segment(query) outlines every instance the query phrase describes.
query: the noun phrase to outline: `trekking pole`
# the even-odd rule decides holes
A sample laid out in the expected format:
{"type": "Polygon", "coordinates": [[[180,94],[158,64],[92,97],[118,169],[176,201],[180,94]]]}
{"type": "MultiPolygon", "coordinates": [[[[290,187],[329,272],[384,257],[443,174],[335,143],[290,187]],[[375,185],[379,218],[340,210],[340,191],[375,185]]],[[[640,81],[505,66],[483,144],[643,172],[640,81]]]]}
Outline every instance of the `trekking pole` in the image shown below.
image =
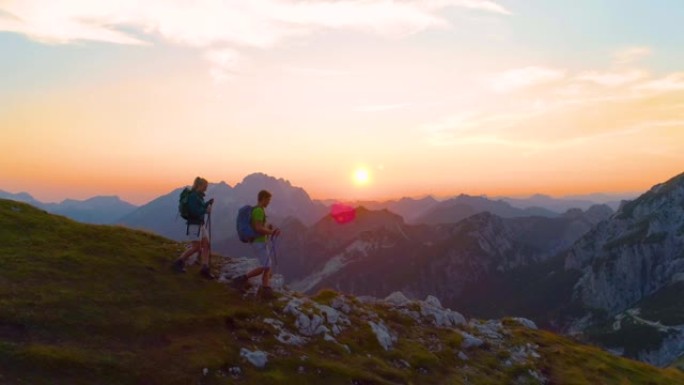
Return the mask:
{"type": "Polygon", "coordinates": [[[274,271],[278,264],[277,258],[276,241],[278,236],[271,236],[271,255],[273,259],[274,265],[274,271]]]}
{"type": "Polygon", "coordinates": [[[211,230],[211,212],[210,210],[207,214],[207,227],[209,244],[208,251],[208,263],[211,264],[211,237],[212,239],[211,230]]]}

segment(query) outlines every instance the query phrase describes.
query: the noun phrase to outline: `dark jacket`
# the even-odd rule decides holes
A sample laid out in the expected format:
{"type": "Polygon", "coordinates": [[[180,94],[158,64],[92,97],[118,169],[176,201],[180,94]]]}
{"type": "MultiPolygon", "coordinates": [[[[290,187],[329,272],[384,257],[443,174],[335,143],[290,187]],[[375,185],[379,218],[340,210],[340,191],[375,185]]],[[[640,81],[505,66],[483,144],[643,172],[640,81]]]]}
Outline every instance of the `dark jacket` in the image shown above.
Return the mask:
{"type": "Polygon", "coordinates": [[[189,217],[188,224],[200,224],[204,223],[204,217],[207,211],[209,203],[204,201],[204,193],[192,190],[188,198],[188,205],[189,217]]]}

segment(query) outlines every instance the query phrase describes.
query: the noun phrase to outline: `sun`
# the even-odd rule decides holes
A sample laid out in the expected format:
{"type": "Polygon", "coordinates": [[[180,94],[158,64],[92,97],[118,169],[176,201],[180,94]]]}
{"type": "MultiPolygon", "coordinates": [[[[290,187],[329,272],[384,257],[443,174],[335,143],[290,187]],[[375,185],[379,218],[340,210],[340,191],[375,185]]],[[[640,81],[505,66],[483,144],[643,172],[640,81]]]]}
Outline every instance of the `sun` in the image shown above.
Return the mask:
{"type": "Polygon", "coordinates": [[[359,168],[354,171],[353,176],[354,183],[359,186],[367,185],[370,181],[370,175],[369,171],[365,168],[359,168]]]}

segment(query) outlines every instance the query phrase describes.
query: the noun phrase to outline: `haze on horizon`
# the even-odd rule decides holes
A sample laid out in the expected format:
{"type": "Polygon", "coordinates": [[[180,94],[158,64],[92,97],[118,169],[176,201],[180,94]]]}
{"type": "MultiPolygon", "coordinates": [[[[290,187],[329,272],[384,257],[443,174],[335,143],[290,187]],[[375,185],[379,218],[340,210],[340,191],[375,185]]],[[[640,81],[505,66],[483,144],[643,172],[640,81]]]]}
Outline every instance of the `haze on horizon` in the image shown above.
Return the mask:
{"type": "Polygon", "coordinates": [[[472,194],[520,196],[541,193],[556,196],[592,193],[641,192],[684,171],[684,134],[684,9],[676,0],[636,1],[572,1],[479,0],[329,1],[259,0],[247,2],[198,0],[192,4],[178,0],[159,1],[25,0],[0,2],[0,189],[12,192],[27,191],[44,202],[113,194],[138,205],[190,182],[197,175],[234,185],[256,170],[303,187],[313,198],[382,199],[406,196],[472,194]]]}

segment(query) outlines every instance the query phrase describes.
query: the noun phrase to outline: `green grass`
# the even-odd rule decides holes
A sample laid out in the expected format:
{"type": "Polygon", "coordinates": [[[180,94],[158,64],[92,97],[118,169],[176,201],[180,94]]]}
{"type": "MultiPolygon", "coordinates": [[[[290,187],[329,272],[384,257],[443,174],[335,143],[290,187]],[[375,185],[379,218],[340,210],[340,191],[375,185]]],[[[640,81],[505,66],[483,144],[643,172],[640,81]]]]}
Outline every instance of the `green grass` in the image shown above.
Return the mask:
{"type": "Polygon", "coordinates": [[[52,383],[50,377],[67,377],[72,384],[108,383],[117,384],[158,372],[157,367],[169,368],[156,383],[189,384],[204,365],[225,360],[226,343],[217,344],[216,339],[231,341],[231,334],[224,324],[235,308],[255,306],[243,303],[219,284],[197,279],[196,270],[184,276],[172,274],[169,264],[182,250],[182,245],[154,235],[117,227],[85,225],[10,201],[0,201],[0,338],[5,344],[0,365],[10,378],[21,379],[37,384],[52,383]],[[207,360],[189,359],[201,356],[207,360]]]}
{"type": "MultiPolygon", "coordinates": [[[[504,368],[501,364],[512,344],[538,343],[543,359],[535,365],[555,383],[648,384],[684,383],[684,376],[677,370],[661,370],[637,362],[626,360],[545,332],[527,330],[509,321],[513,334],[507,338],[507,346],[485,346],[467,351],[470,361],[464,362],[457,358],[462,338],[457,331],[416,325],[409,317],[398,314],[385,305],[367,306],[365,311],[356,311],[349,315],[353,325],[337,336],[337,341],[349,347],[351,354],[338,345],[315,338],[302,347],[282,345],[274,337],[274,328],[261,322],[267,317],[291,321],[282,311],[283,302],[266,303],[243,298],[222,284],[201,279],[193,267],[185,276],[172,273],[169,265],[182,250],[182,245],[151,234],[118,227],[85,225],[41,211],[24,204],[0,199],[0,384],[70,384],[135,385],[314,384],[498,384],[511,383],[528,370],[526,365],[504,368]],[[369,311],[379,315],[399,339],[392,350],[384,351],[367,324],[369,311]],[[254,368],[239,356],[242,347],[270,352],[269,361],[264,369],[254,368]],[[229,368],[241,367],[242,373],[236,380],[229,375],[229,368]]],[[[323,291],[314,298],[320,303],[329,303],[338,293],[323,291]]]]}

